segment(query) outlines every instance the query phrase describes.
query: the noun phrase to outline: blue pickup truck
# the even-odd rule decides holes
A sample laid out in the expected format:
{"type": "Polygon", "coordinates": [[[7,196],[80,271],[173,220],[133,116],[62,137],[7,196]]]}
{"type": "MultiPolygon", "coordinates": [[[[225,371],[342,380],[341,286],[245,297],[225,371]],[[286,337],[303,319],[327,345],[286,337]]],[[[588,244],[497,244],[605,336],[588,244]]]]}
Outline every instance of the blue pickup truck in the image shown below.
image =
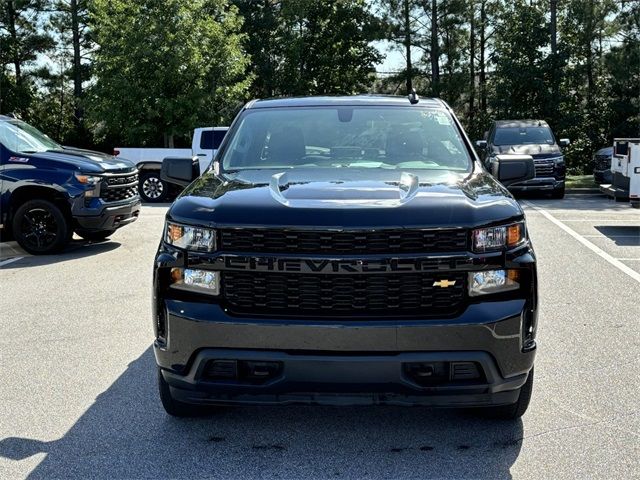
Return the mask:
{"type": "Polygon", "coordinates": [[[104,240],[119,228],[136,220],[140,210],[140,199],[138,193],[138,171],[131,162],[100,153],[61,146],[35,128],[15,118],[0,115],[0,230],[4,239],[13,237],[25,251],[34,254],[48,254],[60,251],[68,244],[74,232],[87,240],[104,240]]]}

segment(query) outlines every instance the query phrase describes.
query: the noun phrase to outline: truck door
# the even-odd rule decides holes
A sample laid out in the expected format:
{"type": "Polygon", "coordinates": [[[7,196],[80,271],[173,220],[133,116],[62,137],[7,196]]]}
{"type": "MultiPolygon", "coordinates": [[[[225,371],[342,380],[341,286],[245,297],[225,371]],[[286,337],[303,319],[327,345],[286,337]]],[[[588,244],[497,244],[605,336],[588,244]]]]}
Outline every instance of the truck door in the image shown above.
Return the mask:
{"type": "Polygon", "coordinates": [[[227,127],[209,127],[205,128],[199,128],[194,131],[193,143],[192,146],[193,154],[198,157],[200,166],[200,173],[203,173],[207,169],[216,153],[228,129],[227,127]]]}

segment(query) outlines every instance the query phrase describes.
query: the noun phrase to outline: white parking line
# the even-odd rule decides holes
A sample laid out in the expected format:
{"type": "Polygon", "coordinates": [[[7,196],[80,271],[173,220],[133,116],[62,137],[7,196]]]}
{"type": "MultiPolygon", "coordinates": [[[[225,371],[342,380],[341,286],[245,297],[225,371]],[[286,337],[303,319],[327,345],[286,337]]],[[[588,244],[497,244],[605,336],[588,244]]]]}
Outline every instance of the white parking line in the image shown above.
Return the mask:
{"type": "MultiPolygon", "coordinates": [[[[640,218],[636,217],[630,218],[619,218],[597,219],[562,219],[563,222],[599,222],[597,223],[606,222],[631,222],[640,223],[640,218]]],[[[529,203],[527,201],[527,205],[532,206],[532,208],[540,208],[538,207],[534,207],[529,203]]],[[[626,217],[630,215],[625,214],[626,217]]],[[[526,201],[522,201],[523,203],[526,201]]]]}
{"type": "Polygon", "coordinates": [[[4,266],[22,259],[25,257],[12,257],[14,258],[10,258],[3,261],[0,261],[0,267],[4,266]]]}
{"type": "Polygon", "coordinates": [[[589,238],[636,238],[640,239],[640,235],[605,235],[599,234],[601,235],[595,234],[589,234],[587,235],[582,235],[582,237],[589,238]]]}
{"type": "Polygon", "coordinates": [[[607,253],[579,234],[549,213],[543,209],[527,201],[521,201],[529,207],[545,216],[546,218],[569,234],[585,246],[605,260],[635,280],[640,283],[640,274],[607,253]]]}

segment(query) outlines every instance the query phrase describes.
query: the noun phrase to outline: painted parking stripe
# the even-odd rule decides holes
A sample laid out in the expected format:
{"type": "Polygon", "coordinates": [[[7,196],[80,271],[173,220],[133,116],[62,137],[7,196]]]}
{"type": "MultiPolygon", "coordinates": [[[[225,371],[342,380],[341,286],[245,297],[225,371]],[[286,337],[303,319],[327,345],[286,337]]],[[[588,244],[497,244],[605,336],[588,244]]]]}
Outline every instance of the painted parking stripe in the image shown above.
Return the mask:
{"type": "Polygon", "coordinates": [[[549,213],[545,210],[527,201],[521,201],[527,206],[543,215],[550,221],[555,224],[573,237],[585,246],[605,260],[635,280],[640,283],[640,273],[632,269],[607,253],[569,227],[549,213]]]}
{"type": "Polygon", "coordinates": [[[0,267],[13,263],[20,260],[24,258],[25,257],[12,257],[14,258],[10,258],[3,261],[0,261],[0,267]]]}

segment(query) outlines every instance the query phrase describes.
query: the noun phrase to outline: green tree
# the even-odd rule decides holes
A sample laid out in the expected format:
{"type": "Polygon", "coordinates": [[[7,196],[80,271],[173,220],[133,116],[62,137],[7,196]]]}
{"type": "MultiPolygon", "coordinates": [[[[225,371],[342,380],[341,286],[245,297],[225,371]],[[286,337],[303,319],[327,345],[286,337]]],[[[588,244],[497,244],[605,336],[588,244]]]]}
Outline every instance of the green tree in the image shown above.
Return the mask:
{"type": "Polygon", "coordinates": [[[604,55],[604,70],[607,76],[608,97],[610,103],[608,129],[611,137],[635,137],[640,136],[640,1],[629,2],[616,20],[620,28],[617,36],[621,42],[604,55]]]}
{"type": "Polygon", "coordinates": [[[547,104],[548,100],[547,81],[549,73],[545,52],[549,45],[550,39],[545,17],[546,9],[537,4],[523,0],[516,0],[506,7],[499,17],[499,23],[496,30],[495,47],[493,58],[495,67],[492,82],[493,90],[492,107],[497,118],[522,118],[526,117],[541,118],[548,109],[547,104]]]}
{"type": "Polygon", "coordinates": [[[91,87],[90,111],[98,137],[111,136],[132,145],[162,144],[171,147],[177,137],[188,138],[193,128],[199,125],[212,125],[228,122],[237,103],[242,101],[251,79],[244,74],[248,61],[241,47],[242,37],[240,33],[241,21],[236,8],[230,6],[226,0],[94,0],[91,16],[94,38],[99,48],[95,55],[95,84],[91,87]]]}
{"type": "Polygon", "coordinates": [[[53,12],[50,17],[50,25],[57,33],[58,47],[58,55],[68,55],[70,59],[70,66],[64,73],[63,81],[68,78],[73,84],[73,94],[72,98],[73,108],[74,136],[80,143],[85,136],[84,119],[84,84],[90,80],[90,55],[93,45],[91,38],[91,32],[88,25],[89,15],[89,0],[53,0],[52,8],[53,12]]]}
{"type": "Polygon", "coordinates": [[[284,46],[282,41],[283,31],[283,24],[281,12],[283,2],[279,0],[235,0],[234,3],[243,19],[242,31],[244,35],[244,47],[250,56],[250,68],[253,75],[253,83],[251,93],[253,97],[272,97],[280,90],[278,76],[284,53],[284,46]]]}
{"type": "Polygon", "coordinates": [[[0,60],[1,64],[0,83],[0,113],[11,111],[28,116],[28,110],[33,94],[33,85],[29,68],[33,66],[39,53],[45,53],[53,47],[53,39],[42,27],[42,13],[48,4],[48,0],[1,0],[0,5],[0,60]]]}
{"type": "Polygon", "coordinates": [[[254,90],[257,96],[361,93],[371,86],[376,65],[383,57],[372,44],[373,40],[381,38],[383,34],[380,21],[369,11],[365,0],[328,0],[321,2],[313,0],[236,0],[235,3],[244,17],[245,47],[251,59],[251,70],[254,75],[254,90]]]}

